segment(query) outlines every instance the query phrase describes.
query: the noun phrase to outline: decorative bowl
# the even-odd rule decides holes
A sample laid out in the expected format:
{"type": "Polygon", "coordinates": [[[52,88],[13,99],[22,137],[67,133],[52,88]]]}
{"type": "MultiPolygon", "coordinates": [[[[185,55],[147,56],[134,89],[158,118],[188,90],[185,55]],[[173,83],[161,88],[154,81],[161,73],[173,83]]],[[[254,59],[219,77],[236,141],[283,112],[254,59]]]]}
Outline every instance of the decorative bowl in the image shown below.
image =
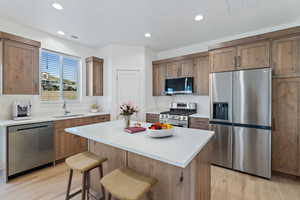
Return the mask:
{"type": "Polygon", "coordinates": [[[169,137],[173,135],[175,131],[175,129],[173,128],[169,128],[171,129],[163,129],[157,130],[147,129],[147,132],[148,136],[155,138],[169,137]]]}

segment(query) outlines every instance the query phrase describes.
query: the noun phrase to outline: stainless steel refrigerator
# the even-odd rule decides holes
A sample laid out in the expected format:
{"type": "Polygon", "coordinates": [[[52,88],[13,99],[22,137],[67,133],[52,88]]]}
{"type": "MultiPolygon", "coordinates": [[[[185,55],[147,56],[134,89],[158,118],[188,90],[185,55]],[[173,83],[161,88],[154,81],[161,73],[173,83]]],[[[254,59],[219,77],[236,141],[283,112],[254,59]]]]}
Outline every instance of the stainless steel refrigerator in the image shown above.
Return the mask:
{"type": "Polygon", "coordinates": [[[211,104],[210,115],[210,129],[215,131],[215,136],[213,142],[213,163],[225,167],[255,175],[271,179],[271,93],[272,89],[271,78],[272,73],[271,68],[257,69],[243,70],[228,72],[210,73],[210,100],[211,104]]]}

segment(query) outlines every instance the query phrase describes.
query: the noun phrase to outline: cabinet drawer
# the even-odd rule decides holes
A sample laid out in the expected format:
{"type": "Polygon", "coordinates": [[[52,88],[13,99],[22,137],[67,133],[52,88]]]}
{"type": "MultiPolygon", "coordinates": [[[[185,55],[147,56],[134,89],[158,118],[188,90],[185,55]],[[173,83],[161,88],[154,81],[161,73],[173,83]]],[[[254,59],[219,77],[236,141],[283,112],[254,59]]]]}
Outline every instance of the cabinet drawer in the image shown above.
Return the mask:
{"type": "Polygon", "coordinates": [[[201,129],[205,130],[209,130],[209,120],[205,118],[193,118],[193,117],[189,119],[189,128],[201,129]]]}
{"type": "Polygon", "coordinates": [[[90,123],[96,123],[110,121],[110,115],[102,115],[98,116],[93,117],[92,121],[91,119],[92,122],[90,123]]]}
{"type": "Polygon", "coordinates": [[[159,114],[153,114],[147,113],[146,116],[146,122],[150,123],[154,123],[159,121],[159,114]]]}

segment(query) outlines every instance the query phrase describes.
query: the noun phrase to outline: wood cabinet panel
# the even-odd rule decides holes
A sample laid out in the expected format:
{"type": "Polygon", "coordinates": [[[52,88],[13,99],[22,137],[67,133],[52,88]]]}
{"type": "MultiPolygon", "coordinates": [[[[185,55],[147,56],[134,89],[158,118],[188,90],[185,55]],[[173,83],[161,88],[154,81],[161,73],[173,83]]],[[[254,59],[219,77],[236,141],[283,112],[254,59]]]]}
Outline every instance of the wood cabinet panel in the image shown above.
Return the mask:
{"type": "Polygon", "coordinates": [[[149,123],[154,123],[159,121],[159,114],[146,113],[146,122],[149,123]]]}
{"type": "Polygon", "coordinates": [[[39,48],[26,44],[8,40],[4,40],[3,51],[3,94],[39,94],[39,48]]]}
{"type": "Polygon", "coordinates": [[[166,78],[176,78],[180,77],[182,73],[182,69],[181,66],[180,61],[174,61],[176,62],[171,62],[166,64],[167,71],[166,72],[166,78]]]}
{"type": "Polygon", "coordinates": [[[200,57],[194,58],[194,93],[198,95],[209,95],[209,76],[210,70],[209,61],[209,57],[207,56],[204,56],[200,57]]]}
{"type": "Polygon", "coordinates": [[[206,118],[201,118],[191,117],[189,120],[189,128],[200,129],[205,130],[209,130],[209,120],[206,118]]]}
{"type": "Polygon", "coordinates": [[[103,59],[102,59],[95,57],[88,57],[90,58],[86,58],[86,78],[87,96],[103,96],[103,59]]]}
{"type": "Polygon", "coordinates": [[[182,77],[193,77],[194,75],[194,63],[193,59],[187,59],[180,62],[180,67],[181,67],[179,76],[182,77]]]}
{"type": "Polygon", "coordinates": [[[250,44],[238,46],[237,51],[237,57],[238,55],[237,62],[237,69],[245,69],[256,68],[269,67],[270,65],[270,42],[268,41],[264,41],[262,42],[252,43],[250,44]]]}
{"type": "Polygon", "coordinates": [[[211,71],[214,72],[232,71],[232,70],[236,69],[236,59],[237,51],[236,47],[229,47],[231,48],[226,48],[214,50],[210,51],[209,54],[210,63],[211,71]]]}
{"type": "Polygon", "coordinates": [[[165,87],[166,71],[167,69],[166,64],[156,64],[158,65],[153,65],[153,75],[152,73],[153,81],[153,96],[162,96],[164,93],[165,87]]]}
{"type": "Polygon", "coordinates": [[[65,158],[78,153],[83,152],[88,150],[88,143],[87,139],[65,132],[64,130],[71,127],[85,125],[96,123],[104,122],[110,120],[110,115],[100,115],[98,116],[86,117],[71,119],[57,121],[56,120],[54,124],[55,146],[55,152],[56,160],[64,159],[65,158]]]}
{"type": "Polygon", "coordinates": [[[279,171],[285,173],[295,175],[300,175],[300,159],[299,136],[299,117],[300,89],[300,78],[279,78],[277,79],[273,79],[273,115],[272,150],[272,164],[273,170],[279,171]]]}
{"type": "Polygon", "coordinates": [[[273,71],[273,75],[277,76],[284,75],[300,75],[300,36],[296,36],[298,37],[291,37],[275,40],[273,41],[272,46],[272,59],[273,71]]]}

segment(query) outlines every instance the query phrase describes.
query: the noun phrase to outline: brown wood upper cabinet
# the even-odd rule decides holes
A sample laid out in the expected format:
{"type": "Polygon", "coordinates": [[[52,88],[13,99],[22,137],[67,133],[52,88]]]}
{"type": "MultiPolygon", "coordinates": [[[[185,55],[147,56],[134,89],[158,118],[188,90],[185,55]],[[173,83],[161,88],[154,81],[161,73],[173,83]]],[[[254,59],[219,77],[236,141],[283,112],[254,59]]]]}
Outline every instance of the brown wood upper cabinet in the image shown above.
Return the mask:
{"type": "Polygon", "coordinates": [[[270,42],[268,41],[264,41],[262,42],[258,42],[250,44],[238,46],[237,49],[237,59],[236,63],[237,69],[261,68],[266,67],[270,67],[270,42]]]}
{"type": "Polygon", "coordinates": [[[160,96],[164,95],[165,83],[165,79],[179,78],[186,77],[194,77],[194,94],[199,95],[208,95],[209,91],[209,74],[210,70],[208,52],[201,52],[203,53],[192,54],[163,60],[155,61],[153,63],[153,96],[160,96]]]}
{"type": "Polygon", "coordinates": [[[209,56],[211,68],[212,73],[213,72],[233,71],[236,67],[236,61],[237,49],[234,47],[228,47],[230,48],[226,48],[214,50],[209,52],[209,56]]]}
{"type": "Polygon", "coordinates": [[[14,95],[26,95],[39,94],[39,53],[40,43],[35,41],[30,40],[13,35],[5,33],[0,32],[0,53],[2,52],[3,57],[0,60],[3,65],[3,94],[14,95]]]}
{"type": "Polygon", "coordinates": [[[86,88],[86,95],[89,96],[103,96],[103,59],[95,57],[90,57],[86,58],[86,88]]]}
{"type": "Polygon", "coordinates": [[[165,84],[166,73],[167,69],[166,64],[162,63],[163,64],[154,64],[153,67],[153,72],[152,76],[153,80],[153,96],[162,96],[164,94],[165,84]]]}
{"type": "Polygon", "coordinates": [[[238,69],[242,69],[261,68],[270,66],[270,41],[268,40],[266,41],[262,41],[249,44],[241,45],[235,47],[231,47],[214,50],[210,51],[210,63],[212,72],[217,72],[230,71],[238,69]]]}
{"type": "Polygon", "coordinates": [[[272,108],[272,124],[273,122],[272,129],[273,127],[272,136],[272,169],[283,173],[300,176],[300,135],[299,131],[300,103],[300,78],[273,78],[273,89],[272,96],[273,94],[272,102],[273,100],[272,108]]]}
{"type": "Polygon", "coordinates": [[[180,69],[181,67],[180,72],[181,72],[178,77],[194,77],[194,59],[186,59],[181,61],[180,62],[180,69]]]}
{"type": "Polygon", "coordinates": [[[199,57],[195,57],[194,60],[194,93],[198,95],[209,95],[209,76],[210,70],[209,61],[209,57],[207,56],[201,56],[199,57]]]}
{"type": "Polygon", "coordinates": [[[180,62],[176,61],[172,62],[166,63],[166,67],[167,69],[166,74],[166,78],[176,78],[180,77],[182,72],[181,71],[182,68],[181,67],[180,62]]]}
{"type": "Polygon", "coordinates": [[[273,71],[273,75],[278,76],[300,75],[300,36],[292,37],[287,37],[279,39],[273,41],[272,46],[272,59],[273,71]]]}

